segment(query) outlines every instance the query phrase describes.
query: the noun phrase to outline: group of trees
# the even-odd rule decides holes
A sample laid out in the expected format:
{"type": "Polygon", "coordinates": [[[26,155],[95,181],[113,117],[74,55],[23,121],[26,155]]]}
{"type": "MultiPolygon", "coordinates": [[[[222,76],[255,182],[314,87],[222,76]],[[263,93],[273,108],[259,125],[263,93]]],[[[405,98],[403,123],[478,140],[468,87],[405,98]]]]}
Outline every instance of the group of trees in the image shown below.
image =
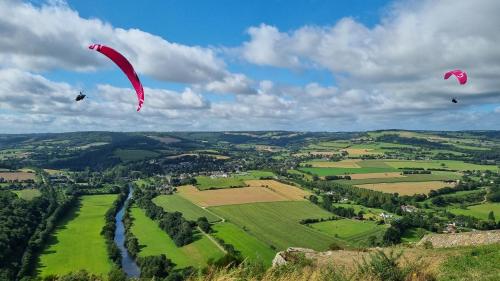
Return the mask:
{"type": "Polygon", "coordinates": [[[134,199],[130,199],[127,203],[125,211],[123,218],[123,222],[125,230],[125,248],[126,246],[128,252],[133,258],[137,257],[140,250],[138,240],[133,233],[131,229],[133,224],[133,219],[130,214],[130,208],[132,205],[134,201],[134,199]]]}
{"type": "Polygon", "coordinates": [[[74,198],[71,197],[62,199],[58,201],[59,196],[55,190],[48,188],[42,188],[42,195],[29,201],[20,198],[15,194],[6,190],[0,190],[0,280],[12,280],[16,278],[16,275],[22,277],[31,273],[36,255],[43,247],[46,240],[55,227],[58,220],[74,203],[74,198]]]}
{"type": "Polygon", "coordinates": [[[189,244],[194,240],[194,236],[193,232],[195,224],[185,219],[180,212],[167,212],[152,202],[153,198],[159,195],[154,189],[142,189],[136,188],[134,194],[135,202],[139,207],[143,209],[148,217],[158,222],[160,228],[166,232],[178,247],[189,244]]]}

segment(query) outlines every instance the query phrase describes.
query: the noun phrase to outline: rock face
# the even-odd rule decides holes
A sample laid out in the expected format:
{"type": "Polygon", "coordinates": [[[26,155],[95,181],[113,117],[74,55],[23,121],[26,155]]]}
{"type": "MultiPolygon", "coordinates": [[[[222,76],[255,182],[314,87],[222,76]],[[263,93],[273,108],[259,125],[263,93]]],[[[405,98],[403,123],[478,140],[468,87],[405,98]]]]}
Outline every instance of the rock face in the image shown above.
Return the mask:
{"type": "Polygon", "coordinates": [[[462,246],[469,246],[491,244],[496,243],[500,243],[500,230],[494,230],[490,231],[478,231],[468,232],[449,234],[429,234],[424,236],[416,245],[423,245],[427,242],[430,242],[434,248],[442,248],[462,246]]]}
{"type": "Polygon", "coordinates": [[[278,252],[272,262],[272,267],[276,266],[285,265],[287,262],[292,260],[298,257],[299,255],[304,254],[306,258],[312,258],[316,253],[313,249],[294,247],[290,247],[286,249],[288,250],[278,252]]]}

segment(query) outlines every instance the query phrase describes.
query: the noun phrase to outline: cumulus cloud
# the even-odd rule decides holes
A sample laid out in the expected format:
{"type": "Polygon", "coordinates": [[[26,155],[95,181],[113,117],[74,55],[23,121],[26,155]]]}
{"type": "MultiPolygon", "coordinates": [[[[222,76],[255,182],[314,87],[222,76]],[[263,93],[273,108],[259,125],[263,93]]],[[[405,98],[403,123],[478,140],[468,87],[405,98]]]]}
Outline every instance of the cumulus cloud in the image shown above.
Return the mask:
{"type": "MultiPolygon", "coordinates": [[[[87,46],[92,43],[108,44],[121,51],[129,58],[140,74],[145,74],[159,80],[186,83],[204,83],[231,80],[236,83],[234,76],[225,69],[226,65],[222,59],[218,58],[212,49],[198,46],[188,46],[171,42],[158,36],[136,29],[125,29],[114,27],[110,24],[97,19],[85,19],[61,1],[55,1],[37,7],[29,3],[15,0],[2,0],[0,4],[0,64],[30,71],[41,71],[61,68],[69,70],[91,70],[111,65],[105,58],[88,50],[87,46]]],[[[242,92],[245,85],[232,85],[242,92]]],[[[244,83],[244,78],[238,78],[244,83]]],[[[237,77],[244,76],[240,73],[237,77]]]]}
{"type": "MultiPolygon", "coordinates": [[[[258,81],[242,73],[233,73],[214,49],[195,46],[185,46],[137,29],[120,29],[98,19],[84,19],[60,1],[38,7],[20,1],[6,0],[0,2],[0,83],[0,122],[15,122],[18,126],[6,125],[1,129],[10,132],[34,131],[48,128],[52,131],[83,130],[249,130],[275,129],[298,130],[358,130],[392,128],[423,129],[498,129],[500,85],[498,74],[500,68],[500,34],[495,30],[500,24],[500,2],[491,0],[477,1],[401,1],[390,6],[378,25],[369,27],[352,18],[343,18],[331,26],[306,26],[286,32],[265,24],[248,28],[249,41],[232,50],[251,65],[291,69],[297,76],[307,71],[328,71],[335,79],[335,85],[323,85],[311,78],[299,86],[270,77],[258,81]],[[130,58],[141,74],[146,74],[158,80],[186,83],[184,90],[178,91],[146,87],[146,101],[140,113],[135,112],[137,101],[132,89],[98,84],[88,92],[89,98],[82,103],[72,101],[79,89],[68,83],[52,81],[42,76],[54,69],[85,71],[101,68],[110,64],[105,58],[86,49],[89,42],[99,42],[116,46],[130,58]],[[460,67],[469,72],[469,84],[461,87],[454,79],[443,80],[443,72],[460,67]],[[205,92],[225,94],[228,96],[209,100],[205,92]],[[458,97],[459,104],[450,103],[452,97],[458,97]]],[[[252,74],[260,68],[251,66],[252,74]]]]}

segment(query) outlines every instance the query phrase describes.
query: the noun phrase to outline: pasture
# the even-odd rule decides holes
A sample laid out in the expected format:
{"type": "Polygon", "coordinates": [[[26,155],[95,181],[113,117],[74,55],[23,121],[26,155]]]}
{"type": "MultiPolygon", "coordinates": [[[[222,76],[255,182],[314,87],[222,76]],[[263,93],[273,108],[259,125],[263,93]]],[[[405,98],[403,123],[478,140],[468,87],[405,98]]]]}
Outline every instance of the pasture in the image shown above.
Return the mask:
{"type": "Polygon", "coordinates": [[[247,185],[241,179],[232,177],[216,177],[212,178],[208,176],[197,176],[195,177],[196,181],[196,185],[199,190],[201,190],[216,189],[216,188],[220,189],[236,187],[242,187],[247,185]]]}
{"type": "Polygon", "coordinates": [[[332,216],[332,214],[309,202],[305,201],[289,201],[285,202],[275,202],[246,204],[212,207],[208,209],[227,219],[227,221],[235,224],[267,245],[272,246],[277,250],[282,250],[292,246],[311,248],[317,250],[326,250],[332,242],[343,243],[337,239],[310,227],[300,224],[300,220],[308,218],[327,218],[332,216]]]}
{"type": "Polygon", "coordinates": [[[135,161],[142,160],[155,157],[159,155],[159,153],[152,151],[148,150],[134,149],[116,149],[114,152],[115,155],[120,158],[121,161],[135,161]]]}
{"type": "Polygon", "coordinates": [[[427,182],[408,182],[390,183],[386,183],[366,184],[356,185],[357,187],[389,193],[397,193],[401,195],[428,194],[432,190],[436,190],[442,188],[446,186],[452,186],[455,184],[451,184],[440,181],[429,181],[427,182]]]}
{"type": "Polygon", "coordinates": [[[348,160],[336,161],[338,162],[330,161],[319,161],[317,160],[309,161],[304,164],[309,165],[310,165],[314,168],[360,168],[360,167],[357,163],[361,161],[362,160],[354,159],[346,159],[348,160]]]}
{"type": "Polygon", "coordinates": [[[450,212],[456,215],[462,215],[471,216],[475,217],[479,219],[486,220],[488,219],[488,215],[490,211],[493,211],[495,216],[496,221],[500,221],[500,203],[483,203],[485,204],[481,204],[469,206],[465,209],[459,208],[455,208],[449,209],[450,212]]]}
{"type": "Polygon", "coordinates": [[[160,229],[157,223],[146,216],[143,210],[134,206],[130,209],[133,220],[132,232],[138,240],[141,248],[139,255],[140,257],[164,254],[175,263],[177,268],[184,268],[190,266],[201,268],[205,266],[210,258],[217,259],[225,255],[210,239],[200,233],[196,234],[197,240],[188,245],[181,247],[177,247],[171,238],[164,231],[160,229]]]}
{"type": "Polygon", "coordinates": [[[281,195],[268,188],[258,186],[227,189],[221,189],[200,191],[193,186],[181,186],[183,187],[178,187],[179,195],[189,200],[197,205],[205,207],[223,205],[240,204],[260,202],[286,201],[290,199],[281,195]]]}
{"type": "Polygon", "coordinates": [[[69,212],[62,220],[54,232],[49,239],[47,248],[41,253],[37,270],[41,277],[53,274],[61,275],[85,269],[89,272],[105,276],[109,272],[112,267],[112,263],[108,258],[105,241],[100,233],[105,222],[104,216],[106,212],[111,206],[117,195],[91,195],[89,196],[82,196],[80,204],[69,212]]]}
{"type": "Polygon", "coordinates": [[[13,192],[17,194],[18,197],[29,201],[41,195],[41,192],[37,189],[23,189],[21,190],[13,190],[13,192]]]}
{"type": "Polygon", "coordinates": [[[213,236],[217,237],[234,246],[236,250],[240,251],[243,257],[254,262],[262,262],[267,267],[271,265],[271,262],[275,255],[275,251],[273,250],[266,244],[255,237],[249,234],[234,224],[226,222],[224,223],[220,223],[213,225],[212,229],[214,230],[213,236]]]}
{"type": "Polygon", "coordinates": [[[2,178],[6,181],[20,181],[31,180],[35,180],[35,173],[29,172],[15,171],[17,172],[0,172],[0,178],[2,178]]]}
{"type": "Polygon", "coordinates": [[[347,152],[349,156],[354,156],[354,157],[358,156],[369,155],[379,155],[383,154],[383,153],[374,149],[368,148],[348,148],[340,150],[343,151],[347,152]]]}
{"type": "Polygon", "coordinates": [[[326,176],[355,174],[378,173],[393,172],[397,172],[398,170],[393,168],[377,167],[362,167],[360,168],[300,168],[300,170],[314,174],[318,176],[322,176],[322,177],[326,176]]]}
{"type": "Polygon", "coordinates": [[[487,170],[498,171],[498,167],[494,165],[477,165],[479,164],[466,163],[462,161],[448,160],[405,160],[390,160],[388,161],[384,161],[386,164],[394,168],[423,168],[427,169],[431,168],[436,169],[443,168],[453,170],[457,170],[461,171],[468,170],[487,170]]]}
{"type": "Polygon", "coordinates": [[[398,172],[389,172],[385,173],[377,173],[357,174],[352,174],[350,178],[355,180],[358,179],[377,179],[396,178],[402,178],[407,177],[398,172]]]}
{"type": "Polygon", "coordinates": [[[339,219],[341,220],[327,221],[311,224],[312,227],[321,231],[327,234],[346,241],[350,246],[368,246],[368,237],[373,236],[378,237],[383,235],[386,229],[385,225],[378,225],[372,221],[363,221],[348,219],[339,219]]]}
{"type": "Polygon", "coordinates": [[[190,201],[176,194],[173,195],[160,195],[154,198],[153,201],[155,204],[161,207],[168,212],[174,212],[176,211],[181,212],[186,219],[196,221],[200,217],[206,217],[210,223],[221,220],[217,216],[194,204],[190,201]]]}

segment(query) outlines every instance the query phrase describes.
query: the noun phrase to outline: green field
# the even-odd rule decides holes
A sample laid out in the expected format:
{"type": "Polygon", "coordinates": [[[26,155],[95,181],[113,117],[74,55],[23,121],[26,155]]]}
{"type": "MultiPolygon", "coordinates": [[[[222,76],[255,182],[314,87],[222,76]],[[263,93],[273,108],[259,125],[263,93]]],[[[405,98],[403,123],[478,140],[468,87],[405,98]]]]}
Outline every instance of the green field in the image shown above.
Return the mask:
{"type": "Polygon", "coordinates": [[[489,212],[492,211],[494,212],[496,221],[500,221],[500,203],[483,203],[485,204],[472,205],[474,206],[469,206],[465,209],[457,208],[449,209],[450,212],[453,213],[457,215],[463,215],[472,216],[480,219],[487,220],[489,212]]]}
{"type": "Polygon", "coordinates": [[[278,250],[282,250],[292,246],[311,248],[317,250],[325,250],[336,239],[316,230],[299,223],[300,220],[308,218],[324,218],[331,217],[332,214],[309,202],[303,201],[288,201],[284,202],[278,202],[258,203],[210,207],[209,209],[228,220],[228,221],[237,225],[268,245],[272,245],[278,250]]]}
{"type": "Polygon", "coordinates": [[[340,219],[342,220],[328,221],[311,224],[312,227],[321,231],[327,234],[346,241],[351,246],[368,246],[368,237],[372,236],[379,237],[383,235],[386,229],[386,227],[382,225],[378,225],[372,221],[363,221],[348,219],[340,219]]]}
{"type": "Polygon", "coordinates": [[[393,168],[371,167],[364,167],[360,168],[300,168],[300,170],[314,174],[318,176],[325,176],[338,175],[353,174],[376,173],[393,172],[397,172],[398,170],[393,168]]]}
{"type": "Polygon", "coordinates": [[[240,251],[243,257],[244,257],[251,261],[262,262],[265,266],[270,266],[272,260],[275,256],[275,251],[271,249],[268,245],[249,234],[234,224],[225,222],[226,223],[220,223],[213,225],[214,234],[213,235],[219,238],[224,240],[225,242],[234,246],[236,250],[240,251]]]}
{"type": "Polygon", "coordinates": [[[81,202],[81,206],[70,211],[57,227],[48,244],[49,246],[45,249],[40,257],[39,264],[37,269],[40,276],[46,276],[52,274],[60,275],[84,269],[92,273],[97,274],[106,275],[112,267],[112,263],[108,258],[104,237],[100,235],[101,230],[105,223],[104,215],[111,206],[117,195],[92,195],[90,196],[82,196],[81,202]]]}
{"type": "Polygon", "coordinates": [[[159,155],[157,152],[147,150],[133,149],[125,149],[127,150],[122,149],[118,149],[114,151],[114,154],[119,157],[122,161],[136,161],[155,157],[159,155]]]}
{"type": "Polygon", "coordinates": [[[196,183],[197,181],[196,187],[200,190],[206,190],[212,188],[224,188],[239,187],[246,186],[246,184],[240,179],[232,177],[225,178],[219,177],[215,178],[211,178],[207,176],[196,176],[196,183]]]}
{"type": "Polygon", "coordinates": [[[156,222],[147,217],[142,209],[136,207],[132,207],[131,214],[134,219],[132,228],[132,232],[137,238],[141,247],[140,257],[164,254],[175,263],[177,268],[182,268],[192,266],[199,268],[206,266],[208,259],[212,258],[216,259],[221,257],[225,254],[208,238],[200,233],[196,235],[197,240],[188,245],[181,247],[177,247],[172,240],[164,231],[160,229],[156,222]]]}
{"type": "Polygon", "coordinates": [[[448,160],[431,160],[427,161],[421,160],[410,161],[406,160],[391,160],[389,161],[385,161],[385,163],[392,167],[397,168],[403,168],[407,167],[410,168],[426,168],[424,169],[433,168],[444,168],[454,170],[487,170],[498,171],[498,167],[494,165],[480,165],[476,164],[466,163],[462,161],[448,160]]]}
{"type": "Polygon", "coordinates": [[[37,189],[23,189],[21,190],[16,190],[12,192],[16,193],[20,198],[27,200],[32,200],[32,199],[41,195],[41,192],[37,189]]]}
{"type": "Polygon", "coordinates": [[[229,177],[225,178],[220,177],[212,178],[208,176],[195,176],[197,183],[196,185],[199,190],[206,190],[212,188],[218,188],[223,189],[221,188],[241,187],[246,186],[243,180],[250,180],[259,179],[265,177],[271,177],[275,175],[271,172],[265,171],[252,170],[247,172],[231,175],[229,177]]]}
{"type": "Polygon", "coordinates": [[[183,213],[183,215],[186,219],[196,221],[200,217],[205,217],[211,222],[219,221],[220,218],[200,207],[194,204],[188,200],[176,194],[172,195],[160,195],[153,199],[153,202],[157,205],[161,207],[168,212],[173,212],[177,211],[183,213]]]}

